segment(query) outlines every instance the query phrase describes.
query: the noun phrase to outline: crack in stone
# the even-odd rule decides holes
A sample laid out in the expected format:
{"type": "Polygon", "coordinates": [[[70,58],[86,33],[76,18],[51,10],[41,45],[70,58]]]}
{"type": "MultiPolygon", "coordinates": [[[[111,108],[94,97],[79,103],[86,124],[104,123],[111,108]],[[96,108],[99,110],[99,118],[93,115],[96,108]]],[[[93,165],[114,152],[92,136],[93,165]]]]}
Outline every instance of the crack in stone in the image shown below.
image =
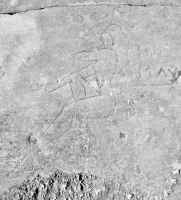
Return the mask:
{"type": "Polygon", "coordinates": [[[24,13],[32,11],[38,11],[48,9],[54,8],[71,7],[90,7],[90,6],[94,7],[109,6],[107,7],[121,6],[138,7],[174,7],[178,8],[181,7],[181,6],[172,4],[168,5],[163,4],[163,5],[146,4],[121,4],[119,3],[115,4],[111,4],[101,3],[99,4],[76,4],[60,5],[47,6],[40,8],[36,8],[30,9],[19,11],[6,12],[4,11],[5,12],[0,12],[0,15],[14,15],[20,13],[24,13]]]}
{"type": "Polygon", "coordinates": [[[162,4],[158,5],[150,4],[118,4],[124,6],[137,7],[181,7],[181,6],[172,4],[168,5],[162,4]]]}

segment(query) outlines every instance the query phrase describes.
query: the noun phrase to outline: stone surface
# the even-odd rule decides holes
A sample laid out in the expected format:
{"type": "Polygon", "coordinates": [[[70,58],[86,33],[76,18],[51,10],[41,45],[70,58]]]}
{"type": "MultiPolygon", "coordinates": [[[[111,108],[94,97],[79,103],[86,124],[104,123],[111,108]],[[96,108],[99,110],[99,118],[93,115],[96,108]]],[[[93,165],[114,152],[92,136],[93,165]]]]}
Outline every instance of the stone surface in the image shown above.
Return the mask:
{"type": "MultiPolygon", "coordinates": [[[[30,199],[34,200],[39,199],[83,199],[87,200],[98,199],[109,199],[114,197],[123,198],[128,194],[130,195],[128,190],[122,186],[117,179],[117,184],[108,180],[100,179],[99,177],[89,174],[83,173],[79,173],[69,174],[58,171],[56,171],[48,178],[44,178],[39,175],[32,179],[24,182],[22,185],[12,188],[9,193],[3,193],[3,199],[11,200],[18,199],[30,199]]],[[[134,195],[135,197],[139,195],[135,192],[134,195]]]]}
{"type": "MultiPolygon", "coordinates": [[[[48,181],[56,170],[72,175],[80,173],[89,174],[102,180],[102,185],[105,181],[121,184],[126,192],[123,196],[108,197],[108,199],[167,199],[176,200],[180,198],[181,194],[180,170],[181,166],[181,106],[180,102],[181,96],[181,64],[181,8],[174,6],[158,6],[92,5],[82,6],[65,6],[40,10],[33,10],[12,15],[0,14],[0,21],[0,125],[0,193],[7,191],[5,197],[12,194],[13,188],[27,187],[28,183],[35,184],[38,174],[48,181]],[[140,191],[140,197],[134,195],[136,191],[140,191]]],[[[99,197],[98,193],[95,199],[105,198],[99,197]]],[[[105,189],[99,189],[103,194],[105,189]]],[[[28,192],[23,198],[27,199],[28,192]]],[[[36,9],[31,6],[27,9],[36,9]]],[[[18,11],[23,11],[15,6],[18,11]]]]}
{"type": "Polygon", "coordinates": [[[82,6],[99,5],[97,6],[104,5],[113,5],[117,6],[119,5],[138,6],[163,6],[180,7],[181,5],[181,1],[179,0],[40,0],[1,0],[0,5],[0,13],[9,13],[24,12],[28,10],[37,10],[52,7],[62,7],[71,6],[75,7],[78,6],[82,6]]]}

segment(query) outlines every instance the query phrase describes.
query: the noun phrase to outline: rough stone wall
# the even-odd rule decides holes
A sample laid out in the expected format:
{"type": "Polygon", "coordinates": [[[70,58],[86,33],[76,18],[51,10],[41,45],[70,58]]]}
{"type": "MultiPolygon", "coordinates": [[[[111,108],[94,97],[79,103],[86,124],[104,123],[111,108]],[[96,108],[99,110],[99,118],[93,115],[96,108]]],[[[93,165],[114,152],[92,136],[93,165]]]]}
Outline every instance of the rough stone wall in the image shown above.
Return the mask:
{"type": "MultiPolygon", "coordinates": [[[[181,9],[179,1],[91,1],[16,1],[1,1],[0,28],[0,174],[0,192],[4,199],[94,199],[128,199],[177,200],[181,199],[181,184],[180,180],[181,168],[181,90],[181,9]],[[73,189],[65,189],[65,195],[57,193],[58,189],[53,189],[50,183],[55,173],[61,174],[61,181],[65,175],[70,179],[70,185],[74,184],[74,180],[80,173],[91,177],[87,183],[91,186],[81,192],[73,189]],[[94,191],[94,178],[100,180],[101,187],[94,191]],[[114,186],[106,196],[105,183],[114,186]],[[43,180],[46,186],[44,190],[38,187],[43,180]]],[[[64,187],[58,182],[56,188],[64,187]]]]}

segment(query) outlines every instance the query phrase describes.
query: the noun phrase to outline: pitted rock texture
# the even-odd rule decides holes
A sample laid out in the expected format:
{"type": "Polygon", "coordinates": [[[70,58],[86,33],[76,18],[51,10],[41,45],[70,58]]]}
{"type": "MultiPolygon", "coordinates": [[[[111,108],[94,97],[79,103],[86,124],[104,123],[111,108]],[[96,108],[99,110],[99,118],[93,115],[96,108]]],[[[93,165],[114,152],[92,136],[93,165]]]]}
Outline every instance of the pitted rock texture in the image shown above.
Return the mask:
{"type": "MultiPolygon", "coordinates": [[[[148,194],[142,191],[142,189],[137,187],[133,187],[128,180],[125,179],[125,177],[117,175],[112,179],[104,178],[104,179],[89,173],[85,173],[81,172],[77,173],[67,173],[57,170],[48,177],[43,176],[39,174],[26,181],[11,188],[6,192],[3,193],[0,198],[3,200],[29,200],[27,199],[36,200],[56,200],[54,199],[65,200],[69,199],[72,200],[130,200],[146,200],[144,199],[151,200],[164,199],[150,193],[148,194]]],[[[168,197],[165,199],[179,199],[179,184],[181,180],[175,177],[175,179],[170,179],[172,183],[170,185],[171,197],[169,191],[164,191],[164,195],[168,197]],[[178,189],[174,185],[177,183],[178,189]]]]}
{"type": "Polygon", "coordinates": [[[180,198],[181,143],[181,109],[180,105],[181,93],[180,89],[181,81],[181,24],[181,8],[177,6],[139,6],[117,5],[93,5],[86,5],[53,7],[41,10],[33,10],[12,15],[0,14],[0,151],[0,194],[18,184],[38,174],[44,174],[48,176],[57,169],[65,173],[87,173],[105,179],[112,180],[116,177],[121,177],[122,185],[131,190],[126,199],[133,199],[132,192],[133,188],[139,189],[146,199],[167,199],[176,200],[180,198]]]}
{"type": "Polygon", "coordinates": [[[91,174],[85,173],[77,173],[69,174],[56,170],[50,177],[46,178],[38,175],[30,180],[28,180],[17,186],[10,189],[9,192],[4,193],[2,197],[3,200],[25,200],[29,199],[34,200],[43,200],[47,199],[51,200],[55,199],[64,200],[68,199],[73,200],[107,200],[107,199],[111,200],[115,199],[124,200],[130,199],[135,200],[142,200],[147,197],[143,194],[142,194],[140,190],[133,188],[126,188],[123,184],[123,180],[117,177],[117,178],[113,180],[109,179],[102,179],[99,177],[91,174]]]}

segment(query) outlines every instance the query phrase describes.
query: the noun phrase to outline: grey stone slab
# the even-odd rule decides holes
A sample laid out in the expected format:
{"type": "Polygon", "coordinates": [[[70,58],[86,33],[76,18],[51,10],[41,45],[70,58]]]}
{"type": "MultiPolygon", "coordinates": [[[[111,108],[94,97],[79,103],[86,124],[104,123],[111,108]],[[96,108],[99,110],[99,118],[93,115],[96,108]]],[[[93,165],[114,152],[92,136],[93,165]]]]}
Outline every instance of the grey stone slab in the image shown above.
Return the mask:
{"type": "MultiPolygon", "coordinates": [[[[9,15],[0,14],[0,155],[0,183],[1,193],[39,174],[44,177],[49,177],[56,169],[71,174],[82,172],[86,174],[92,174],[104,180],[113,180],[117,177],[122,177],[119,181],[129,193],[124,198],[131,199],[134,191],[140,191],[141,195],[147,197],[179,199],[181,145],[180,123],[181,117],[180,101],[181,95],[181,65],[181,7],[171,6],[110,6],[104,5],[98,6],[93,5],[89,6],[66,6],[36,10],[30,6],[31,11],[9,15]]],[[[102,199],[113,199],[113,196],[103,196],[102,199]]],[[[99,198],[98,193],[106,190],[100,189],[95,198],[99,198]]]]}

